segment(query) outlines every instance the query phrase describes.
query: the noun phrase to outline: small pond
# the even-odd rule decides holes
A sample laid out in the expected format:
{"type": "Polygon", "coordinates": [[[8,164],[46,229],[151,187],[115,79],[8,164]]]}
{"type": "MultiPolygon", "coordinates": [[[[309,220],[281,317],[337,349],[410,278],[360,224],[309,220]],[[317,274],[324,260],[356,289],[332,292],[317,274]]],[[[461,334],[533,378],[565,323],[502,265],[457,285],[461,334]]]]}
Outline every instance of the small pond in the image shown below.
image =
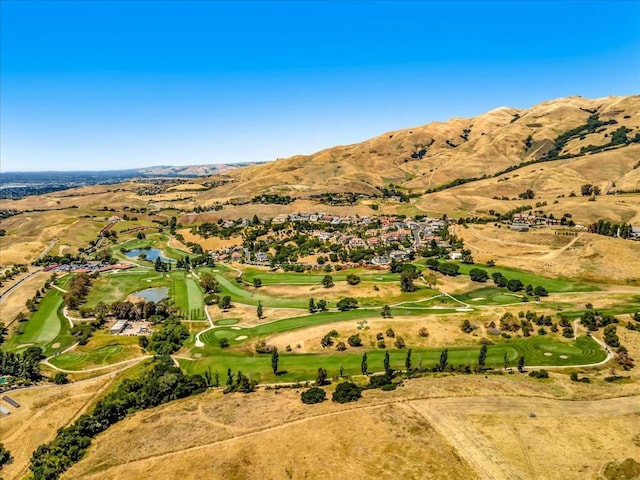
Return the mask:
{"type": "Polygon", "coordinates": [[[134,258],[138,257],[142,254],[146,255],[146,259],[150,261],[155,262],[158,257],[161,261],[173,263],[176,260],[166,258],[162,256],[161,250],[153,248],[147,248],[145,249],[134,249],[127,252],[124,254],[129,258],[134,258]]]}
{"type": "Polygon", "coordinates": [[[143,298],[147,301],[158,302],[166,298],[167,298],[169,289],[168,287],[157,287],[153,288],[150,288],[140,291],[133,293],[134,296],[143,298]]]}

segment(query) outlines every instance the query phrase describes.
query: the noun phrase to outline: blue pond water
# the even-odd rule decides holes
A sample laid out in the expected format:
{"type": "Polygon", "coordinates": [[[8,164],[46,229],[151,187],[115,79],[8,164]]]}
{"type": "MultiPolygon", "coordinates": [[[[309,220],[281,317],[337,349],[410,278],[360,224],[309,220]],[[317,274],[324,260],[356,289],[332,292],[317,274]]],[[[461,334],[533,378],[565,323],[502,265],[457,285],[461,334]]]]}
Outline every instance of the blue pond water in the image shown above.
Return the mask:
{"type": "Polygon", "coordinates": [[[158,302],[162,300],[168,296],[169,287],[157,287],[155,288],[150,288],[140,291],[133,293],[137,297],[141,297],[148,301],[158,302]]]}
{"type": "Polygon", "coordinates": [[[145,254],[147,260],[155,262],[156,259],[159,258],[164,262],[168,262],[172,263],[176,260],[166,258],[162,256],[162,252],[158,249],[152,248],[145,249],[135,249],[130,251],[125,254],[128,258],[133,258],[137,257],[142,254],[145,254]]]}

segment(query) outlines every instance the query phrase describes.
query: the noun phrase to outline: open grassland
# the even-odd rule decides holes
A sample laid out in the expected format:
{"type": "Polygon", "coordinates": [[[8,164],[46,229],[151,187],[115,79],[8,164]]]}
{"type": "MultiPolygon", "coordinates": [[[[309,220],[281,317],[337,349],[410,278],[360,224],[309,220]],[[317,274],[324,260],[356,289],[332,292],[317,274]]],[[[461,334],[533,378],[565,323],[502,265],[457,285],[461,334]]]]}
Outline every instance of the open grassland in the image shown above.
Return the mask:
{"type": "Polygon", "coordinates": [[[387,270],[382,270],[378,272],[367,269],[351,269],[325,273],[325,272],[302,273],[290,272],[272,272],[268,270],[251,267],[236,265],[242,272],[242,278],[248,282],[252,282],[254,278],[259,278],[263,285],[281,284],[300,285],[320,285],[325,275],[329,275],[333,278],[334,282],[346,282],[346,277],[351,274],[359,276],[362,282],[371,282],[375,283],[392,282],[399,282],[400,278],[400,274],[391,273],[387,270]]]}
{"type": "MultiPolygon", "coordinates": [[[[513,472],[525,480],[542,478],[579,480],[597,477],[600,468],[611,460],[629,457],[638,459],[639,447],[634,440],[640,432],[638,396],[607,400],[597,400],[608,384],[577,385],[554,373],[551,380],[541,381],[517,375],[471,376],[448,375],[410,380],[393,392],[366,391],[359,403],[342,405],[328,401],[318,405],[303,405],[299,399],[299,389],[259,392],[245,396],[214,391],[135,414],[97,437],[87,455],[62,478],[175,478],[274,478],[398,478],[399,473],[405,478],[508,478],[513,472]],[[586,401],[574,401],[586,394],[593,398],[586,401]],[[527,416],[532,410],[538,414],[534,420],[527,416]],[[572,435],[568,435],[563,427],[565,420],[572,435]],[[338,459],[327,467],[326,458],[338,459]],[[127,449],[121,448],[124,436],[127,440],[127,449]],[[572,448],[570,442],[577,442],[579,449],[572,448]]],[[[633,385],[622,386],[628,396],[638,389],[633,385]]]]}
{"type": "MultiPolygon", "coordinates": [[[[371,350],[356,348],[351,348],[345,352],[334,352],[323,354],[298,354],[281,352],[279,368],[282,373],[276,377],[271,370],[271,356],[267,354],[262,355],[236,351],[212,348],[193,349],[191,359],[180,357],[180,364],[188,373],[202,373],[209,369],[216,371],[223,375],[229,367],[234,371],[240,370],[260,382],[291,381],[301,381],[312,379],[318,368],[325,368],[330,376],[338,376],[341,365],[346,375],[360,375],[362,354],[367,352],[369,371],[383,371],[383,361],[385,350],[371,350]]],[[[568,342],[553,338],[541,337],[531,337],[493,345],[488,348],[486,363],[487,367],[504,368],[504,357],[506,353],[510,367],[515,367],[519,357],[524,356],[528,365],[545,366],[561,366],[591,364],[599,362],[606,358],[606,354],[598,344],[590,337],[580,337],[575,341],[568,342]]],[[[455,347],[448,348],[448,362],[456,366],[477,364],[480,345],[475,346],[455,347]]],[[[434,367],[438,362],[443,348],[414,348],[412,354],[414,364],[429,368],[434,367]]],[[[403,369],[407,350],[390,350],[391,367],[395,369],[403,369]]],[[[207,332],[214,336],[227,334],[225,329],[207,332]]]]}
{"type": "Polygon", "coordinates": [[[11,415],[1,418],[0,440],[11,452],[15,460],[2,469],[3,478],[12,479],[24,478],[27,473],[28,465],[32,452],[40,445],[53,439],[58,429],[69,424],[80,414],[86,411],[94,401],[105,393],[105,389],[112,383],[114,377],[102,377],[62,386],[48,385],[13,391],[9,394],[22,405],[17,409],[11,408],[11,415]]]}
{"type": "MultiPolygon", "coordinates": [[[[577,237],[566,237],[573,241],[561,248],[555,248],[553,236],[541,234],[537,232],[518,233],[504,228],[499,229],[488,225],[471,225],[467,229],[457,228],[455,234],[464,237],[466,247],[470,249],[476,261],[485,262],[492,259],[499,265],[535,273],[546,278],[568,278],[581,280],[585,283],[596,282],[606,284],[626,284],[638,286],[637,260],[640,256],[640,242],[614,238],[588,233],[579,233],[577,237]]],[[[600,218],[615,220],[611,215],[603,214],[600,218]]]]}
{"type": "MultiPolygon", "coordinates": [[[[7,326],[12,325],[11,329],[17,325],[12,323],[18,313],[27,311],[25,305],[26,301],[34,296],[35,292],[43,287],[45,282],[50,278],[50,274],[45,272],[39,272],[25,280],[18,288],[11,291],[7,296],[3,297],[0,303],[0,320],[7,326]]],[[[7,283],[13,285],[18,279],[7,283]]]]}

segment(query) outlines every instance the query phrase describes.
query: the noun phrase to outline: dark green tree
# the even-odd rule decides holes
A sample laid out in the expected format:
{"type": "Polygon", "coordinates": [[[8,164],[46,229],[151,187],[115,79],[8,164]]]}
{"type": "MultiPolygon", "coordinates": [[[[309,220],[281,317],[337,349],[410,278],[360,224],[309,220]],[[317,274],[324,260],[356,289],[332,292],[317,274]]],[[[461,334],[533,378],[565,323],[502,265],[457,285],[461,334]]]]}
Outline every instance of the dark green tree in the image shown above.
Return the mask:
{"type": "Polygon", "coordinates": [[[391,371],[390,364],[390,355],[388,349],[385,353],[384,362],[383,361],[384,369],[385,373],[389,373],[391,371]]]}
{"type": "Polygon", "coordinates": [[[272,352],[271,361],[272,368],[274,375],[278,375],[279,354],[278,353],[277,347],[274,347],[272,352]]]}
{"type": "Polygon", "coordinates": [[[258,319],[262,319],[264,315],[263,314],[263,308],[260,300],[259,302],[258,300],[257,311],[256,311],[258,319]]]}
{"type": "Polygon", "coordinates": [[[316,385],[317,386],[322,386],[327,384],[327,371],[323,368],[318,368],[317,374],[316,385]]]}
{"type": "Polygon", "coordinates": [[[482,369],[484,368],[486,363],[487,351],[488,349],[486,344],[483,344],[481,347],[478,359],[478,366],[482,369]]]}
{"type": "Polygon", "coordinates": [[[443,372],[447,366],[448,364],[448,349],[444,349],[441,353],[439,363],[437,367],[438,372],[443,372]]]}
{"type": "Polygon", "coordinates": [[[361,364],[361,371],[363,375],[367,375],[368,373],[367,353],[364,353],[362,357],[361,364]]]}
{"type": "Polygon", "coordinates": [[[391,311],[391,309],[389,305],[384,305],[381,312],[381,316],[384,318],[389,318],[392,316],[391,311]]]}
{"type": "Polygon", "coordinates": [[[411,360],[412,353],[412,349],[409,349],[407,352],[405,360],[405,367],[408,374],[411,370],[412,366],[412,358],[411,360]]]}
{"type": "Polygon", "coordinates": [[[518,370],[521,374],[524,370],[525,362],[525,357],[523,356],[521,356],[518,361],[518,370]]]}

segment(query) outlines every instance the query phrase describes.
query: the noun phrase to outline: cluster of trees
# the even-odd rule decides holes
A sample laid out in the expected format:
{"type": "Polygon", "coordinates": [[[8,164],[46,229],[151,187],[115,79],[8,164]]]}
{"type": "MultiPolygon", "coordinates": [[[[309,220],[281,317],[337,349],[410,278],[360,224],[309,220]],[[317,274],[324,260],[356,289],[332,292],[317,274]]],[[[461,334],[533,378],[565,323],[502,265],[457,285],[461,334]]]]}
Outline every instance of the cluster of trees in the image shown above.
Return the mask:
{"type": "Polygon", "coordinates": [[[425,265],[430,269],[441,273],[445,275],[452,276],[458,276],[460,267],[456,264],[447,262],[440,262],[434,258],[430,258],[426,260],[425,265]]]}
{"type": "Polygon", "coordinates": [[[3,465],[4,465],[10,462],[13,458],[9,450],[1,443],[0,444],[0,470],[2,469],[3,465]]]}
{"type": "Polygon", "coordinates": [[[555,140],[553,149],[546,154],[546,159],[556,159],[569,158],[575,155],[559,155],[565,146],[571,139],[580,137],[581,136],[594,133],[599,128],[603,126],[617,123],[618,122],[614,119],[606,121],[599,120],[599,113],[593,113],[587,118],[587,123],[566,131],[558,136],[555,140]]]}
{"type": "Polygon", "coordinates": [[[326,312],[328,310],[327,301],[323,299],[321,299],[316,302],[314,298],[312,297],[309,301],[308,309],[310,313],[322,312],[326,312]]]}
{"type": "Polygon", "coordinates": [[[28,271],[28,267],[26,265],[18,264],[11,267],[5,270],[0,277],[0,286],[2,286],[4,281],[10,280],[19,274],[23,273],[28,271]]]}
{"type": "Polygon", "coordinates": [[[80,304],[84,302],[91,286],[91,278],[85,273],[79,273],[81,274],[74,275],[68,284],[66,289],[67,291],[64,296],[65,305],[70,309],[74,310],[78,308],[80,304]]]}
{"type": "Polygon", "coordinates": [[[155,330],[153,334],[149,337],[143,336],[139,336],[139,343],[142,348],[154,352],[159,355],[169,355],[174,353],[180,349],[189,335],[188,329],[177,319],[171,317],[166,319],[161,323],[160,328],[155,330]]]}
{"type": "Polygon", "coordinates": [[[485,282],[488,280],[489,276],[487,271],[479,268],[472,268],[469,272],[469,276],[472,281],[479,282],[485,282]]]}
{"type": "Polygon", "coordinates": [[[40,347],[32,346],[26,349],[22,354],[13,353],[0,350],[0,375],[6,375],[23,382],[28,383],[39,381],[42,377],[40,367],[40,360],[44,358],[42,349],[40,347]]]}
{"type": "MultiPolygon", "coordinates": [[[[257,383],[239,371],[234,375],[230,367],[227,371],[227,377],[225,389],[223,391],[224,394],[232,393],[236,392],[243,393],[251,393],[255,391],[257,383]]],[[[276,368],[277,371],[277,365],[276,368]]]]}
{"type": "Polygon", "coordinates": [[[165,301],[157,302],[141,300],[135,303],[128,301],[117,301],[112,303],[108,308],[101,302],[92,311],[97,317],[103,314],[105,315],[109,312],[117,319],[125,319],[135,321],[147,320],[153,323],[159,323],[169,317],[177,314],[177,309],[173,306],[166,303],[165,301]]]}
{"type": "Polygon", "coordinates": [[[334,338],[338,338],[339,334],[336,330],[331,330],[331,331],[326,334],[325,334],[321,340],[321,345],[323,348],[327,348],[333,346],[334,342],[334,338]]]}
{"type": "Polygon", "coordinates": [[[59,430],[54,440],[37,448],[31,457],[30,468],[35,480],[54,480],[83,457],[93,438],[114,424],[125,418],[129,413],[157,406],[167,402],[202,392],[206,389],[206,380],[200,375],[187,376],[179,368],[174,366],[172,358],[166,356],[155,357],[138,379],[126,379],[112,392],[103,397],[97,404],[92,413],[82,415],[70,426],[59,430]]]}
{"type": "Polygon", "coordinates": [[[630,238],[632,233],[632,225],[623,223],[619,224],[601,219],[589,225],[587,230],[591,233],[613,237],[630,238]]]}
{"type": "Polygon", "coordinates": [[[517,279],[507,279],[501,272],[494,272],[491,276],[495,285],[501,288],[506,288],[512,292],[518,292],[524,290],[527,295],[539,297],[548,296],[548,292],[545,287],[538,285],[540,286],[533,287],[533,285],[529,284],[525,287],[521,280],[517,279]]]}
{"type": "Polygon", "coordinates": [[[257,196],[252,199],[252,203],[257,204],[273,204],[286,205],[292,202],[294,200],[289,195],[269,194],[263,194],[258,196],[257,196]]]}

